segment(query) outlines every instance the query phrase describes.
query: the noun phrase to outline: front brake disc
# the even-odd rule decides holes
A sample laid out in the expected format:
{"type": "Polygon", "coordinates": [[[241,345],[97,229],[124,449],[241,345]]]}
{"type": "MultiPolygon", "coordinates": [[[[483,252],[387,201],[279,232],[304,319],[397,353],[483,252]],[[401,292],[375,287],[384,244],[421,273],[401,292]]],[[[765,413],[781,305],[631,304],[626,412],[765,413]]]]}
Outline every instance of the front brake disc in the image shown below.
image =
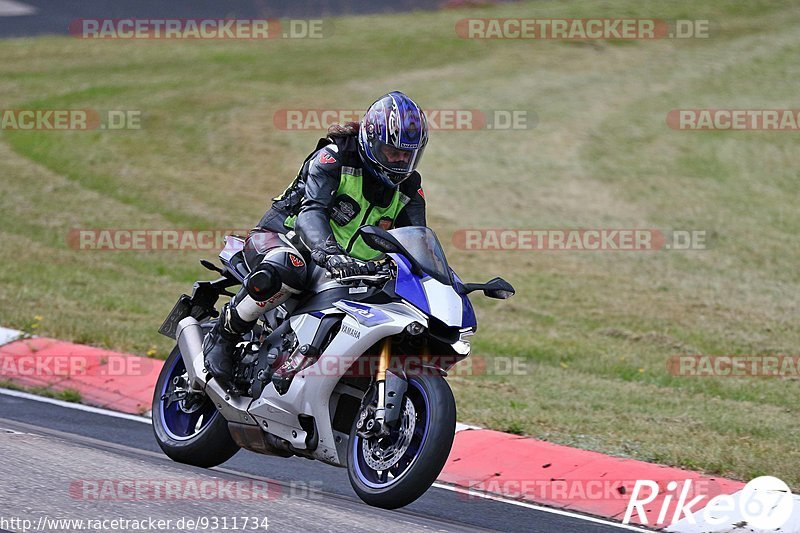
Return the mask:
{"type": "Polygon", "coordinates": [[[362,451],[365,461],[370,468],[376,471],[383,471],[392,467],[402,458],[409,446],[415,429],[416,421],[416,411],[410,399],[405,397],[404,408],[397,431],[392,431],[389,436],[377,437],[362,440],[361,445],[362,451]]]}

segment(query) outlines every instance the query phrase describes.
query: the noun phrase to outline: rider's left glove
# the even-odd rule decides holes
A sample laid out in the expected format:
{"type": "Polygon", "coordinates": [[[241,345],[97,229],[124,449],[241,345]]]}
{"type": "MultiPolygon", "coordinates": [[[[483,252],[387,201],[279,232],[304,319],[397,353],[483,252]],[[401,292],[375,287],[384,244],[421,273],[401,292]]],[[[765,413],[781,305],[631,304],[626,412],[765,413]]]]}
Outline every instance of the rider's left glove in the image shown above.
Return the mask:
{"type": "Polygon", "coordinates": [[[330,255],[326,257],[325,268],[333,275],[339,277],[346,277],[360,275],[362,269],[360,264],[354,259],[346,255],[330,255]]]}

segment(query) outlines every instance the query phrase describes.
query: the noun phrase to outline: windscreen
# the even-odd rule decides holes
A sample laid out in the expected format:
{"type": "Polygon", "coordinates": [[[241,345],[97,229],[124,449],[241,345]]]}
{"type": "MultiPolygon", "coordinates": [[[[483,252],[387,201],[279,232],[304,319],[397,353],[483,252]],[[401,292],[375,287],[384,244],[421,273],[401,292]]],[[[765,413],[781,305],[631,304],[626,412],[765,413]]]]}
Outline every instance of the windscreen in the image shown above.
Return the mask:
{"type": "Polygon", "coordinates": [[[417,262],[425,273],[443,284],[452,285],[449,267],[442,248],[435,234],[431,229],[421,226],[411,226],[394,229],[389,231],[404,247],[417,262]]]}

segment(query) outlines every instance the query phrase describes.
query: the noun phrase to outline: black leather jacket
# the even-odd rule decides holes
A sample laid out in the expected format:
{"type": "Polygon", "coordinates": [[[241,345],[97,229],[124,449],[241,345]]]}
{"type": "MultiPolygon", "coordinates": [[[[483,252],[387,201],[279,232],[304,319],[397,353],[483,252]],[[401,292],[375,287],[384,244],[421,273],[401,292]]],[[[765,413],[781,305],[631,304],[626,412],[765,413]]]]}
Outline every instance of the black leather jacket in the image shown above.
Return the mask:
{"type": "MultiPolygon", "coordinates": [[[[321,139],[316,151],[306,159],[297,177],[281,196],[274,199],[272,206],[261,219],[257,227],[286,234],[290,229],[283,224],[290,215],[297,215],[294,229],[304,244],[311,250],[320,249],[329,254],[343,253],[334,239],[330,225],[330,210],[339,185],[341,167],[346,166],[362,169],[363,195],[371,203],[386,207],[391,201],[395,189],[387,188],[380,179],[374,176],[364,167],[357,150],[357,135],[350,135],[321,139]],[[328,155],[323,163],[319,160],[323,149],[328,155]]],[[[400,184],[400,191],[411,199],[398,215],[392,227],[426,226],[425,201],[419,173],[415,172],[400,184]]]]}

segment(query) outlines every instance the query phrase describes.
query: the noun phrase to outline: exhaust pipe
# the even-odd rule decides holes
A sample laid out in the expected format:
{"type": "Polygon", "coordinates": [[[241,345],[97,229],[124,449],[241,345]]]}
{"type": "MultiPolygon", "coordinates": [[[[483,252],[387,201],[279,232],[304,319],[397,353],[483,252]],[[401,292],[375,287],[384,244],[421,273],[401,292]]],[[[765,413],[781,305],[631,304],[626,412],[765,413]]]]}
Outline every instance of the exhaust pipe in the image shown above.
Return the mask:
{"type": "Polygon", "coordinates": [[[266,455],[273,455],[287,458],[294,455],[290,445],[287,441],[276,436],[265,432],[258,426],[243,424],[229,421],[228,426],[229,431],[234,442],[242,448],[258,453],[266,455]]]}
{"type": "Polygon", "coordinates": [[[191,387],[196,390],[203,390],[206,384],[206,376],[203,358],[203,345],[204,333],[198,321],[194,318],[190,316],[181,320],[178,324],[176,332],[177,343],[188,374],[189,382],[191,387]]]}

